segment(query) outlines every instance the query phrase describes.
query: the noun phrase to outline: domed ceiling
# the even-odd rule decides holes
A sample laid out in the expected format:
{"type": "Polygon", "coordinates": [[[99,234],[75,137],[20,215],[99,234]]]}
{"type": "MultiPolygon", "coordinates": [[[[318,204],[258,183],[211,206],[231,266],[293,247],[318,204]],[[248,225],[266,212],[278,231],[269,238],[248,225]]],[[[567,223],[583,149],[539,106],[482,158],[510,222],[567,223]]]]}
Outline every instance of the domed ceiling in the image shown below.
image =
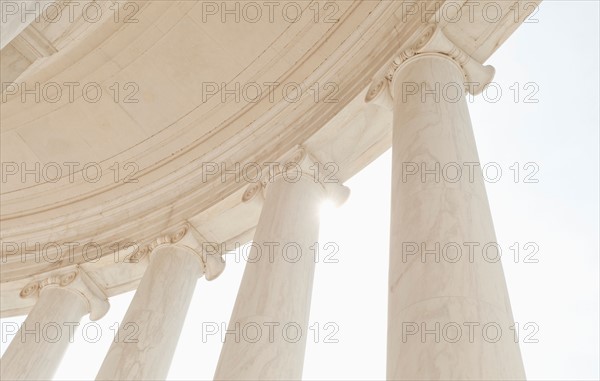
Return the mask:
{"type": "Polygon", "coordinates": [[[61,0],[26,27],[4,24],[1,57],[2,102],[0,116],[2,179],[0,220],[2,225],[1,302],[2,317],[26,312],[34,301],[18,296],[21,289],[35,276],[79,264],[111,295],[134,289],[143,272],[145,263],[128,264],[125,258],[157,237],[174,231],[186,221],[209,241],[224,245],[250,240],[261,207],[241,201],[250,172],[266,163],[277,161],[301,144],[321,163],[335,163],[335,177],[343,182],[390,147],[391,111],[363,100],[372,80],[402,47],[409,45],[438,13],[447,15],[437,20],[449,38],[481,63],[486,60],[532,10],[517,1],[500,2],[503,11],[520,3],[520,15],[506,11],[504,18],[491,23],[476,12],[474,20],[464,17],[453,23],[450,16],[469,6],[469,2],[423,1],[419,2],[387,1],[284,1],[271,4],[234,2],[226,9],[220,1],[145,1],[120,3],[83,1],[74,9],[61,0]],[[101,254],[88,254],[90,247],[101,254]]]}

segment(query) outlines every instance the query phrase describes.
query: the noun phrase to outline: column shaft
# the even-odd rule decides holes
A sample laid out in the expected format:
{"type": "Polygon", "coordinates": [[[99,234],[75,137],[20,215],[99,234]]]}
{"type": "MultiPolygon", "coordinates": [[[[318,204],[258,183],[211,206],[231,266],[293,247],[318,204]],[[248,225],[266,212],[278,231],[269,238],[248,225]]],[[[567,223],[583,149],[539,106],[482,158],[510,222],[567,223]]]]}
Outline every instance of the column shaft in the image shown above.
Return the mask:
{"type": "Polygon", "coordinates": [[[84,297],[73,290],[56,286],[46,286],[40,290],[39,298],[4,354],[2,358],[0,369],[0,380],[48,380],[52,379],[71,340],[74,329],[79,323],[81,319],[88,311],[88,305],[84,297]]]}
{"type": "Polygon", "coordinates": [[[394,99],[393,170],[389,289],[387,379],[523,379],[525,375],[518,345],[514,342],[513,319],[501,263],[495,258],[496,239],[464,93],[464,72],[454,60],[442,54],[429,53],[416,56],[403,63],[394,75],[392,88],[394,99]]]}
{"type": "Polygon", "coordinates": [[[97,376],[97,380],[157,380],[166,378],[198,278],[203,274],[202,264],[198,255],[192,250],[173,245],[158,246],[152,253],[150,263],[141,281],[118,332],[117,341],[112,344],[97,376]]]}
{"type": "Polygon", "coordinates": [[[241,379],[268,380],[301,379],[302,373],[315,264],[310,247],[317,242],[319,229],[319,208],[325,194],[322,185],[315,182],[312,177],[304,175],[298,182],[292,183],[280,177],[268,185],[266,197],[240,287],[214,379],[225,380],[237,380],[241,379]],[[258,330],[259,336],[253,334],[258,330]]]}

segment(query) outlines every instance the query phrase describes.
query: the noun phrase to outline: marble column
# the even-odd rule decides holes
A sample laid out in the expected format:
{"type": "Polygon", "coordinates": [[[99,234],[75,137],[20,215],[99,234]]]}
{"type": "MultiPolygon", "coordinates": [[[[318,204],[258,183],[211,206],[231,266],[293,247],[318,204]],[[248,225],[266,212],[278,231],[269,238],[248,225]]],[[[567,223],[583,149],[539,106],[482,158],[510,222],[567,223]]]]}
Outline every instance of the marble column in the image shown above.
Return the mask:
{"type": "Polygon", "coordinates": [[[224,270],[224,263],[218,254],[207,255],[202,252],[203,239],[188,224],[176,233],[159,238],[150,248],[150,261],[119,329],[116,340],[112,344],[98,373],[97,380],[162,380],[166,379],[197,281],[204,274],[209,281],[215,278],[224,270]]]}
{"type": "MultiPolygon", "coordinates": [[[[393,164],[389,277],[387,379],[448,379],[525,379],[525,374],[518,345],[515,341],[514,324],[490,211],[465,96],[466,90],[477,94],[492,78],[495,71],[476,62],[446,38],[438,27],[428,26],[414,45],[396,57],[386,73],[393,107],[393,164]]],[[[375,85],[373,94],[379,91],[375,85]]]]}
{"type": "Polygon", "coordinates": [[[310,247],[318,242],[319,224],[319,210],[323,201],[329,196],[341,203],[348,197],[348,189],[340,184],[326,183],[314,175],[316,166],[304,149],[299,148],[286,163],[285,169],[271,179],[265,189],[258,183],[250,186],[243,198],[247,202],[264,196],[264,203],[235,304],[229,324],[215,375],[216,380],[299,380],[302,376],[315,263],[313,252],[310,247]]]}
{"type": "Polygon", "coordinates": [[[47,380],[52,379],[70,342],[74,340],[74,333],[81,319],[85,314],[90,313],[91,320],[96,320],[102,317],[108,311],[109,305],[107,298],[102,291],[87,275],[81,268],[77,267],[30,283],[21,291],[21,297],[37,297],[38,299],[4,354],[0,366],[0,380],[47,380]]]}

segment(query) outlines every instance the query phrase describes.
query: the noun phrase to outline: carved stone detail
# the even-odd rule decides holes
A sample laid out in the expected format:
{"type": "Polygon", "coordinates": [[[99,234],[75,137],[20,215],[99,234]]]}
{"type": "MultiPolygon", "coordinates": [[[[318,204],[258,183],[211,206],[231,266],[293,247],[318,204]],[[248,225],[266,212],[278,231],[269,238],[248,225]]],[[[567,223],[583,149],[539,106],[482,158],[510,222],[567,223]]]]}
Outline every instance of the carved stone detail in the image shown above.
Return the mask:
{"type": "Polygon", "coordinates": [[[43,288],[47,286],[54,285],[58,286],[63,287],[68,285],[74,281],[77,275],[77,271],[72,271],[65,274],[52,276],[36,281],[30,283],[25,286],[20,293],[21,298],[25,298],[31,296],[39,292],[43,288]]]}
{"type": "Polygon", "coordinates": [[[251,184],[247,187],[242,197],[242,202],[249,202],[254,199],[259,195],[260,199],[264,200],[265,197],[266,181],[260,181],[251,184]]]}
{"type": "Polygon", "coordinates": [[[137,263],[143,257],[159,250],[164,246],[172,245],[188,251],[199,257],[204,275],[207,280],[213,280],[221,274],[225,266],[221,253],[217,252],[205,253],[204,246],[208,241],[203,237],[187,222],[178,229],[171,233],[165,234],[157,238],[127,258],[126,262],[133,263],[137,263]]]}
{"type": "Polygon", "coordinates": [[[302,176],[307,176],[317,183],[321,185],[328,196],[336,205],[340,205],[344,203],[349,196],[350,192],[348,188],[338,182],[332,182],[327,180],[331,174],[325,170],[320,162],[301,145],[297,145],[291,152],[285,155],[277,161],[280,165],[276,167],[271,167],[272,171],[267,174],[268,181],[264,181],[250,184],[247,188],[242,198],[242,202],[248,202],[256,197],[257,193],[261,195],[261,200],[265,199],[266,192],[268,185],[280,178],[288,176],[294,178],[302,176]]]}
{"type": "Polygon", "coordinates": [[[190,228],[189,224],[186,223],[174,232],[165,234],[156,238],[156,239],[135,252],[126,259],[126,262],[135,263],[139,262],[140,259],[149,254],[158,246],[164,244],[173,244],[178,242],[186,235],[190,228]]]}
{"type": "Polygon", "coordinates": [[[382,103],[386,106],[390,105],[389,100],[394,97],[391,93],[391,83],[395,75],[402,64],[411,58],[418,55],[429,54],[441,54],[446,56],[455,61],[462,68],[465,78],[465,84],[472,84],[472,86],[468,86],[467,90],[475,95],[480,93],[492,79],[495,73],[495,69],[491,66],[485,66],[475,60],[446,37],[440,27],[435,24],[431,24],[426,27],[412,46],[402,51],[394,57],[384,70],[382,75],[376,76],[368,90],[365,99],[366,102],[370,102],[382,103]],[[375,99],[382,98],[379,102],[375,99]],[[388,91],[384,92],[385,87],[388,91]]]}
{"type": "Polygon", "coordinates": [[[86,301],[91,320],[97,320],[106,314],[110,306],[108,299],[104,292],[80,266],[78,265],[65,272],[52,274],[44,278],[32,281],[23,288],[20,293],[20,298],[26,298],[39,295],[43,288],[48,287],[64,287],[80,295],[86,301]]]}

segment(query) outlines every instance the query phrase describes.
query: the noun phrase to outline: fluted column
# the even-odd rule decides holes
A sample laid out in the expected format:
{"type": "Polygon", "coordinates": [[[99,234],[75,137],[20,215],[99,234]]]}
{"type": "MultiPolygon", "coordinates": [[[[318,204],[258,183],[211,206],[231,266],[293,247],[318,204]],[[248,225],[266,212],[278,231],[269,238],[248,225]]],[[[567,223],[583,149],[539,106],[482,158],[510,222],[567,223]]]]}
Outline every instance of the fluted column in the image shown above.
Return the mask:
{"type": "MultiPolygon", "coordinates": [[[[285,166],[283,171],[272,178],[266,187],[264,202],[247,263],[230,321],[215,376],[216,380],[275,380],[300,379],[302,374],[315,264],[310,247],[318,241],[319,225],[319,206],[328,195],[342,202],[348,195],[348,189],[339,184],[325,183],[315,175],[315,166],[310,157],[303,149],[299,148],[285,166]]],[[[248,201],[263,197],[263,189],[260,184],[253,184],[243,197],[248,201]]]]}
{"type": "MultiPolygon", "coordinates": [[[[498,259],[496,239],[465,96],[465,91],[478,92],[493,78],[493,68],[482,66],[444,37],[440,29],[430,25],[413,47],[401,53],[390,66],[387,76],[393,107],[393,169],[389,282],[387,379],[404,379],[479,379],[524,379],[525,375],[518,345],[515,341],[512,313],[501,263],[498,259]]],[[[375,84],[369,97],[382,90],[375,84]]]]}
{"type": "Polygon", "coordinates": [[[91,320],[96,320],[102,317],[108,311],[109,305],[107,298],[102,291],[87,275],[81,268],[77,267],[69,270],[56,273],[46,278],[30,282],[21,292],[21,297],[38,297],[37,301],[4,354],[0,363],[0,380],[51,380],[54,375],[81,319],[85,314],[90,313],[91,320]]]}
{"type": "Polygon", "coordinates": [[[178,233],[159,238],[150,249],[150,261],[121,325],[118,332],[117,340],[112,344],[97,376],[97,380],[164,380],[167,375],[198,278],[204,274],[209,281],[215,278],[224,270],[224,264],[219,255],[207,255],[202,253],[202,241],[192,228],[186,224],[178,233]]]}

